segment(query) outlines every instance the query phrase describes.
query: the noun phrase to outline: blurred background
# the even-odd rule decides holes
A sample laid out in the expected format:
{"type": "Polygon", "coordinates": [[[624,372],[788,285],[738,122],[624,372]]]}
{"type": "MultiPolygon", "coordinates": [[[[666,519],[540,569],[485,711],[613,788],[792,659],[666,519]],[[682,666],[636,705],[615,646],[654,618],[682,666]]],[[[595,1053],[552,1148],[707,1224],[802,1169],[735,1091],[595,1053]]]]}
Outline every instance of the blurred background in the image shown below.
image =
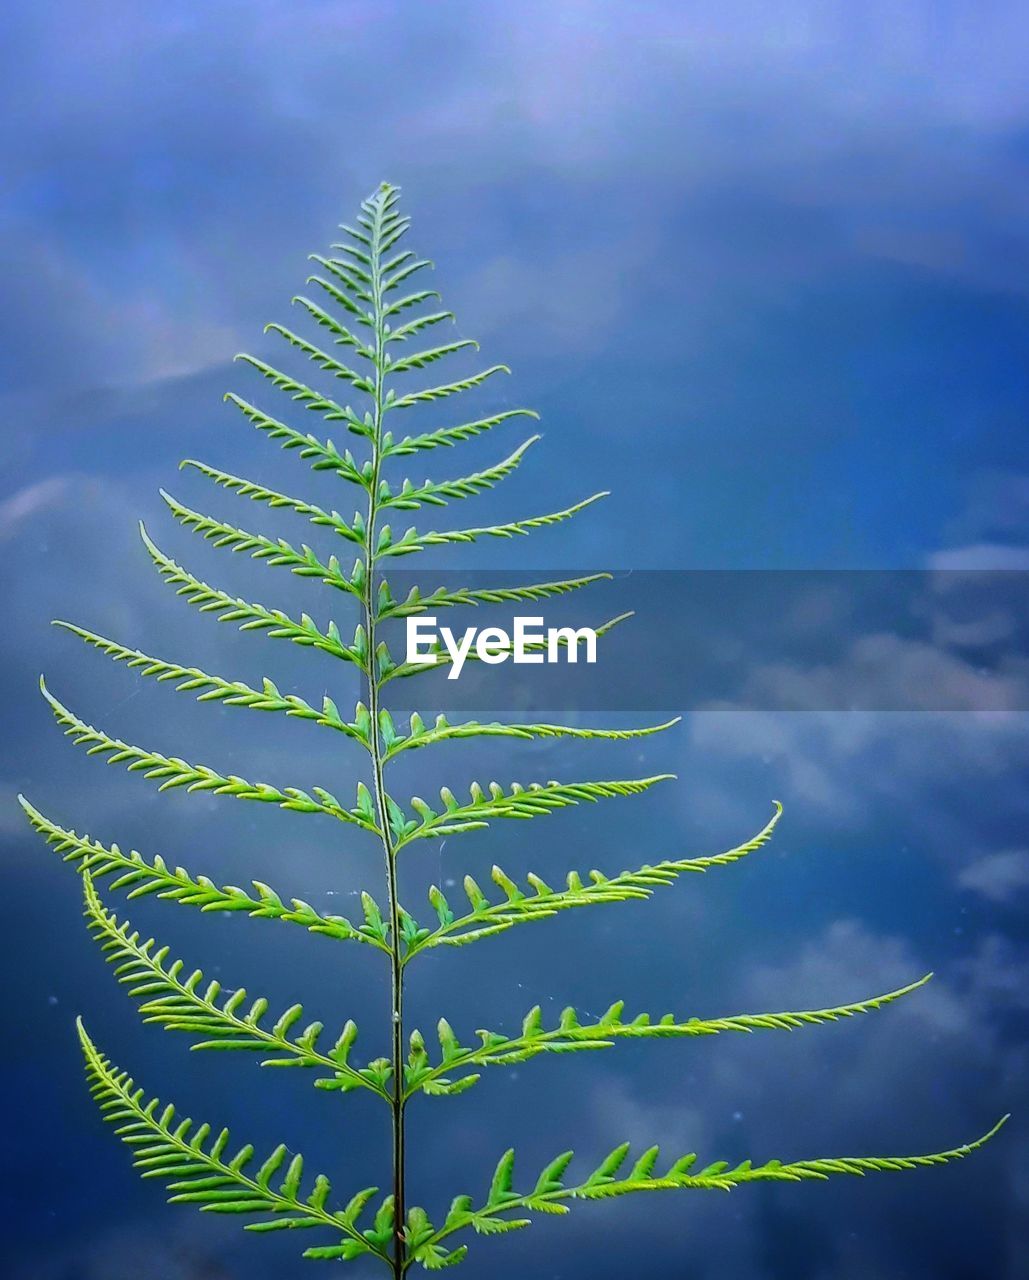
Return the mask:
{"type": "MultiPolygon", "coordinates": [[[[606,504],[536,538],[424,556],[425,583],[438,570],[908,570],[959,577],[1029,570],[1029,91],[1024,7],[1005,2],[819,3],[254,1],[152,5],[38,1],[3,16],[0,371],[3,410],[0,830],[4,845],[7,1042],[0,1064],[7,1114],[1,1274],[15,1280],[267,1280],[309,1274],[294,1242],[242,1233],[237,1222],[165,1206],[158,1186],[141,1183],[87,1096],[72,1025],[81,1011],[98,1043],[148,1089],[262,1147],[282,1140],[331,1174],[341,1194],[387,1177],[384,1117],[367,1098],[317,1093],[302,1074],[261,1072],[248,1055],[192,1055],[180,1038],[143,1026],[83,928],[77,875],[29,832],[14,798],[21,791],[57,822],[235,884],[256,878],[343,915],[382,877],[374,846],[321,818],[171,792],[88,758],[61,737],[36,689],[38,674],[85,719],[143,746],[282,784],[351,788],[362,762],[314,726],[192,705],[47,626],[61,616],[172,660],[318,697],[357,694],[328,660],[211,624],[156,579],[136,532],[139,517],[166,551],[232,592],[323,618],[339,602],[312,585],[217,552],[171,522],[157,489],[254,528],[317,540],[306,527],[240,504],[175,466],[189,455],[347,511],[351,495],[250,431],[221,395],[231,387],[282,410],[231,357],[242,348],[278,357],[262,325],[285,321],[308,264],[382,178],[397,183],[457,329],[514,372],[449,414],[404,419],[405,431],[525,403],[541,412],[543,440],[504,489],[441,515],[442,526],[508,520],[611,488],[606,504]]],[[[794,621],[840,642],[801,685],[783,654],[768,662],[753,626],[733,656],[764,695],[695,708],[669,733],[637,743],[462,745],[411,754],[395,782],[403,794],[481,778],[679,776],[641,798],[584,807],[410,851],[405,900],[499,861],[511,875],[623,867],[737,845],[786,804],[775,842],[740,865],[663,890],[649,903],[575,913],[425,960],[411,969],[411,1023],[512,1029],[532,1004],[706,1016],[856,1001],[935,970],[935,980],[904,1003],[836,1027],[619,1048],[498,1069],[462,1099],[424,1099],[411,1109],[411,1197],[433,1212],[485,1186],[499,1153],[515,1141],[527,1177],[569,1145],[589,1161],[625,1139],[732,1161],[931,1151],[972,1139],[1010,1109],[1016,1120],[975,1159],[923,1173],[613,1201],[472,1248],[468,1276],[673,1276],[808,1280],[1013,1280],[1027,1274],[1029,743],[1023,621],[1000,601],[951,609],[947,591],[917,636],[874,618],[843,618],[829,591],[794,621]]],[[[369,1059],[386,1043],[384,974],[373,953],[246,917],[208,917],[150,900],[129,905],[134,924],[216,978],[333,1024],[355,1017],[369,1059]]],[[[520,439],[508,428],[410,470],[462,475],[520,439]]],[[[666,670],[646,714],[687,710],[666,670]]],[[[645,625],[620,642],[636,667],[652,662],[645,625]]],[[[426,685],[425,718],[446,707],[447,682],[426,685]]]]}

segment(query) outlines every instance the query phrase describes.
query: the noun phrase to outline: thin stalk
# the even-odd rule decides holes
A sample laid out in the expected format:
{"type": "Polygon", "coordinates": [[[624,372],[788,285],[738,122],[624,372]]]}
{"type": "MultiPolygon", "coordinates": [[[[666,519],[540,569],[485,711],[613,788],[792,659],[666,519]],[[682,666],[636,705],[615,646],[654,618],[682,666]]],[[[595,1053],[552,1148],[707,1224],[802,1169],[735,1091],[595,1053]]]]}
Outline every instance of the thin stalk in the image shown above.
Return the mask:
{"type": "Polygon", "coordinates": [[[381,460],[381,442],[384,390],[385,338],[381,288],[381,243],[382,196],[376,202],[372,247],[373,305],[375,333],[375,386],[373,396],[372,474],[369,482],[365,550],[365,580],[362,601],[363,620],[367,635],[368,671],[368,703],[371,722],[370,745],[372,762],[373,792],[384,851],[387,886],[390,954],[392,1095],[390,1099],[392,1126],[392,1159],[394,1214],[394,1247],[391,1263],[394,1277],[398,1280],[406,1271],[406,1243],[404,1233],[406,1215],[405,1172],[405,1105],[403,1071],[403,961],[401,950],[396,858],[383,775],[384,753],[379,724],[379,681],[376,664],[376,619],[375,552],[381,460]]]}

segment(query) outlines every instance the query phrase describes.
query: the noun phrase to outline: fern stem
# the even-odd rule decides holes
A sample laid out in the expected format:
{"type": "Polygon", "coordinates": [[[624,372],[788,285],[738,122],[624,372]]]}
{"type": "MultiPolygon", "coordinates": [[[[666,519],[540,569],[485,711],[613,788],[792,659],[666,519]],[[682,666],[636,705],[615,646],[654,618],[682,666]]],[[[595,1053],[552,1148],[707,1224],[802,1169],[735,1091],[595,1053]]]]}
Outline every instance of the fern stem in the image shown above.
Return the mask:
{"type": "Polygon", "coordinates": [[[376,614],[375,553],[382,451],[381,445],[384,392],[386,334],[382,302],[381,233],[385,192],[381,190],[374,199],[372,262],[372,287],[375,340],[374,349],[373,433],[365,541],[365,577],[362,605],[368,645],[367,667],[373,790],[384,852],[387,887],[390,953],[392,1094],[391,1098],[394,1225],[393,1275],[398,1280],[406,1270],[405,1104],[403,1060],[403,966],[396,856],[384,781],[384,752],[379,721],[380,682],[376,654],[376,614]]]}

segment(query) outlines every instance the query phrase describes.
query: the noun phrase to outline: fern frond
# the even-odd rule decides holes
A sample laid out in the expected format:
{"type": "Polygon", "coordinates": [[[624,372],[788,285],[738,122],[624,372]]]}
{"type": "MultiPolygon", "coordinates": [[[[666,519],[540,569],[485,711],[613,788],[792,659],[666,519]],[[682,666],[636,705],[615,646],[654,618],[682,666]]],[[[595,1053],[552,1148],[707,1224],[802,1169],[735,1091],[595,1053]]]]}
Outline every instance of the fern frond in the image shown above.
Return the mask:
{"type": "MultiPolygon", "coordinates": [[[[397,221],[389,232],[383,235],[378,247],[380,259],[409,228],[411,220],[408,216],[397,221]]],[[[380,262],[380,271],[384,278],[402,265],[410,262],[416,257],[412,250],[404,250],[385,262],[380,262]]],[[[434,265],[430,260],[423,259],[414,261],[413,266],[415,270],[432,267],[434,265]]],[[[346,248],[341,245],[332,245],[333,248],[346,248]]],[[[354,251],[346,247],[347,252],[354,251]]]]}
{"type": "Polygon", "coordinates": [[[381,453],[381,457],[404,456],[440,447],[451,447],[482,434],[515,417],[529,417],[538,420],[540,414],[528,409],[521,408],[505,411],[477,420],[412,436],[407,436],[394,443],[391,432],[384,433],[381,453]]]}
{"type": "Polygon", "coordinates": [[[384,410],[405,408],[422,403],[432,403],[480,386],[497,373],[510,373],[509,366],[498,364],[469,377],[447,384],[426,388],[400,396],[392,392],[387,393],[383,406],[384,410]]]}
{"type": "Polygon", "coordinates": [[[444,506],[450,500],[475,496],[490,489],[517,469],[529,448],[542,437],[535,435],[525,441],[508,456],[495,465],[459,478],[438,482],[427,480],[418,487],[407,478],[396,492],[385,482],[380,490],[380,505],[385,508],[404,510],[414,510],[426,505],[444,506]]]}
{"type": "MultiPolygon", "coordinates": [[[[358,276],[363,275],[353,264],[337,259],[328,258],[320,254],[310,254],[309,260],[315,262],[331,273],[339,284],[343,285],[345,293],[356,302],[373,303],[373,298],[358,276]]],[[[339,290],[335,285],[331,285],[317,277],[309,277],[308,283],[317,283],[333,296],[336,301],[340,303],[339,290]]]]}
{"type": "MultiPolygon", "coordinates": [[[[374,391],[374,383],[367,377],[343,364],[316,346],[277,322],[265,326],[265,332],[273,332],[284,338],[289,344],[302,352],[323,371],[350,384],[359,390],[369,394],[374,391]]],[[[370,358],[374,358],[374,353],[370,353],[370,358]]]]}
{"type": "Polygon", "coordinates": [[[179,522],[185,527],[197,533],[217,547],[230,549],[273,566],[285,566],[298,576],[318,579],[328,585],[357,596],[361,593],[355,582],[344,575],[335,556],[330,557],[328,563],[323,563],[309,546],[304,543],[299,551],[283,539],[272,539],[246,531],[238,527],[197,512],[181,504],[165,491],[160,489],[161,496],[179,522]]]}
{"type": "MultiPolygon", "coordinates": [[[[59,624],[113,660],[197,698],[315,721],[361,743],[370,754],[370,785],[359,783],[353,808],[323,789],[279,788],[129,745],[78,718],[40,684],[59,724],[86,751],[140,773],[162,790],[181,787],[323,814],[375,834],[384,854],[386,899],[360,894],[361,922],[323,913],[256,880],[243,890],[60,827],[19,797],[33,827],[81,874],[89,929],[147,1022],[187,1034],[196,1049],[256,1051],[262,1065],[306,1067],[323,1090],[369,1090],[388,1102],[391,1120],[391,1196],[364,1187],[339,1211],[328,1209],[328,1179],[303,1184],[304,1161],[280,1146],[256,1169],[250,1145],[230,1156],[228,1132],[181,1120],[108,1061],[78,1023],[91,1089],[147,1177],[168,1182],[172,1200],[210,1211],[255,1215],[249,1230],[322,1227],[330,1236],[303,1254],[313,1259],[377,1258],[397,1280],[415,1263],[436,1271],[459,1264],[468,1250],[449,1237],[466,1230],[490,1236],[529,1226],[535,1213],[566,1213],[572,1200],[601,1199],[645,1190],[730,1189],[751,1181],[798,1181],[946,1163],[981,1147],[1001,1125],[967,1146],[927,1155],[696,1166],[692,1153],[660,1172],[656,1145],[629,1160],[629,1144],[616,1147],[588,1176],[567,1178],[572,1152],[557,1156],[527,1190],[517,1186],[513,1149],[500,1158],[483,1202],[459,1194],[439,1226],[407,1198],[405,1112],[414,1094],[456,1095],[473,1086],[485,1068],[523,1062],[544,1054],[607,1048],[624,1039],[683,1038],[818,1026],[872,1012],[917,990],[927,978],[867,1000],[820,1009],[704,1018],[626,1014],[620,1000],[599,1017],[569,1008],[545,1025],[538,1005],[513,1033],[479,1029],[463,1044],[445,1019],[437,1023],[438,1052],[404,1018],[405,965],[423,949],[462,945],[577,906],[643,900],[683,875],[735,863],[769,840],[782,808],[750,842],[716,855],[664,861],[614,875],[570,872],[557,890],[533,873],[520,886],[494,865],[489,896],[469,875],[462,886],[468,904],[455,910],[437,886],[429,888],[434,927],[421,923],[401,905],[397,852],[413,841],[478,830],[501,818],[526,820],[579,803],[642,793],[671,774],[617,781],[471,786],[468,800],[442,787],[438,809],[414,795],[405,810],[387,789],[384,765],[405,751],[464,738],[635,740],[676,723],[610,730],[554,724],[410,719],[410,729],[398,729],[383,701],[387,681],[483,658],[478,648],[452,655],[452,638],[442,628],[427,662],[395,662],[385,640],[386,621],[451,607],[548,601],[611,575],[600,573],[507,587],[412,589],[399,601],[382,575],[388,558],[495,537],[511,538],[566,521],[606,495],[600,492],[561,511],[489,526],[444,530],[390,529],[388,510],[418,510],[485,493],[517,469],[537,435],[482,471],[422,482],[386,474],[390,459],[456,446],[532,411],[515,409],[399,438],[384,430],[390,410],[433,404],[481,387],[508,366],[498,364],[451,380],[405,393],[401,377],[434,367],[477,343],[435,328],[453,315],[430,304],[439,294],[410,281],[433,264],[399,245],[410,223],[399,211],[397,188],[381,185],[327,256],[315,254],[312,296],[292,299],[318,329],[309,337],[277,322],[267,327],[319,370],[361,393],[356,410],[252,355],[237,356],[291,400],[362,439],[354,453],[275,418],[235,394],[228,397],[255,428],[320,471],[330,471],[361,490],[361,510],[352,518],[191,459],[183,463],[237,496],[298,514],[356,547],[356,567],[346,576],[335,555],[324,560],[308,546],[249,532],[163,495],[177,521],[214,544],[353,594],[361,609],[352,642],[344,643],[335,621],[320,629],[305,612],[298,619],[211,587],[161,552],[141,526],[143,541],[162,578],[201,613],[332,655],[356,666],[368,688],[348,721],[327,696],[318,707],[264,679],[255,686],[161,659],[70,623],[59,624]],[[307,1024],[299,1003],[271,1022],[267,1001],[220,988],[113,912],[100,895],[102,884],[136,898],[152,895],[205,911],[240,911],[375,948],[388,957],[390,1054],[361,1066],[352,1060],[356,1027],[349,1021],[331,1048],[320,1021],[307,1024]]],[[[536,654],[562,644],[573,661],[585,630],[567,627],[517,646],[536,654]]],[[[631,615],[626,612],[590,630],[600,637],[631,615]]],[[[514,642],[484,653],[489,660],[512,656],[514,642]]]]}
{"type": "MultiPolygon", "coordinates": [[[[785,1163],[775,1159],[757,1167],[748,1160],[734,1167],[721,1160],[692,1173],[698,1159],[692,1153],[677,1160],[664,1174],[654,1174],[660,1152],[656,1146],[644,1151],[627,1172],[622,1172],[630,1152],[628,1142],[614,1149],[584,1182],[569,1186],[563,1180],[574,1153],[565,1151],[543,1170],[532,1190],[520,1193],[513,1190],[514,1150],[507,1151],[498,1164],[489,1195],[483,1205],[473,1208],[470,1197],[458,1197],[442,1227],[426,1238],[426,1245],[435,1245],[456,1232],[470,1228],[485,1235],[507,1213],[540,1212],[567,1213],[565,1201],[605,1199],[636,1192],[690,1189],[729,1190],[749,1182],[823,1180],[837,1174],[861,1175],[872,1172],[897,1171],[939,1165],[964,1158],[987,1143],[1008,1120],[1006,1115],[982,1137],[956,1148],[924,1155],[825,1158],[785,1163]]],[[[527,1225],[518,1219],[517,1226],[527,1225]]]]}
{"type": "Polygon", "coordinates": [[[853,1003],[816,1010],[736,1015],[707,1019],[692,1017],[684,1021],[669,1013],[656,1020],[643,1013],[628,1021],[623,1020],[624,1002],[615,1002],[600,1019],[583,1024],[574,1008],[564,1008],[555,1027],[547,1030],[543,1025],[541,1007],[537,1005],[524,1017],[521,1034],[511,1037],[487,1030],[476,1030],[480,1044],[471,1046],[461,1044],[446,1019],[439,1022],[440,1061],[433,1065],[421,1034],[414,1032],[404,1078],[409,1095],[420,1090],[434,1094],[451,1092],[455,1084],[462,1092],[468,1078],[449,1079],[451,1072],[477,1067],[518,1064],[544,1053],[564,1053],[612,1047],[617,1039],[682,1038],[709,1036],[727,1032],[752,1032],[758,1030],[790,1030],[829,1023],[878,1010],[924,986],[933,975],[929,973],[918,980],[892,991],[853,1003]]]}
{"type": "MultiPolygon", "coordinates": [[[[372,1253],[388,1262],[383,1246],[372,1242],[357,1226],[357,1214],[326,1209],[332,1185],[319,1173],[309,1194],[302,1199],[303,1158],[294,1155],[280,1183],[272,1183],[289,1154],[285,1146],[280,1146],[251,1174],[255,1151],[249,1144],[228,1157],[230,1134],[224,1129],[214,1138],[210,1124],[195,1125],[191,1119],[177,1120],[175,1108],[154,1098],[147,1100],[144,1092],[127,1073],[116,1068],[91,1040],[79,1018],[77,1025],[91,1091],[106,1121],[117,1125],[116,1132],[133,1151],[134,1163],[144,1178],[159,1178],[172,1193],[169,1203],[189,1203],[206,1212],[274,1216],[248,1224],[246,1229],[260,1231],[317,1227],[330,1229],[344,1241],[329,1252],[309,1249],[305,1256],[350,1258],[372,1253]]],[[[364,1204],[375,1194],[374,1189],[368,1189],[364,1204]]]]}
{"type": "Polygon", "coordinates": [[[91,933],[133,999],[142,1000],[139,1009],[145,1023],[189,1033],[195,1050],[243,1050],[271,1054],[261,1066],[296,1066],[320,1071],[316,1086],[345,1092],[364,1087],[389,1102],[386,1086],[390,1069],[381,1060],[360,1070],[349,1063],[357,1032],[356,1026],[348,1021],[329,1053],[318,1049],[324,1024],[315,1021],[300,1029],[304,1008],[297,1003],[286,1010],[270,1028],[261,1024],[268,1010],[268,1001],[262,997],[248,1002],[246,988],[235,988],[225,995],[218,980],[206,984],[201,970],[187,971],[180,959],[169,960],[170,949],[151,938],[144,940],[128,921],[122,922],[101,901],[88,868],[83,871],[85,914],[91,933]],[[300,1030],[295,1039],[289,1033],[300,1030]]]}
{"type": "Polygon", "coordinates": [[[682,874],[698,873],[737,862],[768,843],[782,814],[782,805],[776,802],[773,817],[750,841],[718,854],[679,860],[667,860],[608,878],[596,869],[590,872],[585,882],[577,871],[568,872],[565,889],[555,890],[540,877],[531,873],[527,880],[532,892],[524,892],[498,867],[493,867],[492,878],[505,894],[500,901],[491,901],[472,877],[464,877],[464,891],[472,910],[457,916],[443,892],[434,885],[428,895],[440,925],[432,933],[416,925],[412,933],[422,935],[408,947],[408,959],[419,951],[440,945],[461,946],[525,922],[549,918],[563,910],[592,905],[650,898],[655,888],[670,885],[682,874]]]}
{"type": "MultiPolygon", "coordinates": [[[[347,224],[340,223],[339,227],[356,242],[371,249],[372,245],[372,239],[370,235],[347,224]]],[[[366,219],[364,220],[359,219],[366,228],[371,229],[369,224],[366,219]]],[[[362,202],[362,210],[367,202],[362,202]]]]}
{"type": "Polygon", "coordinates": [[[344,721],[335,703],[325,695],[320,710],[296,695],[282,694],[271,680],[264,678],[261,689],[257,690],[241,681],[227,679],[206,673],[198,668],[181,666],[125,646],[99,634],[62,620],[55,620],[55,625],[74,634],[115,661],[122,661],[146,677],[153,677],[159,681],[175,681],[176,691],[197,692],[197,701],[242,707],[265,712],[280,712],[292,717],[308,720],[336,730],[369,748],[368,732],[357,722],[344,721]]]}
{"type": "Polygon", "coordinates": [[[117,844],[108,845],[60,826],[34,808],[24,796],[17,797],[31,825],[64,860],[89,873],[95,881],[109,876],[111,889],[128,890],[128,899],[152,895],[206,912],[243,911],[252,918],[280,920],[299,925],[311,932],[339,940],[355,940],[389,953],[378,905],[368,898],[366,923],[358,927],[342,916],[322,914],[302,899],[291,898],[288,906],[274,889],[259,881],[253,881],[254,894],[235,886],[217,886],[205,875],[193,875],[180,866],[170,867],[159,854],[149,861],[134,849],[124,853],[117,844]]]}
{"type": "MultiPolygon", "coordinates": [[[[374,282],[374,271],[379,265],[380,254],[368,255],[363,249],[346,242],[332,244],[331,248],[348,254],[351,260],[335,258],[328,260],[332,266],[344,269],[365,285],[372,287],[374,282]]],[[[404,258],[412,256],[409,254],[403,254],[404,258]]]]}
{"type": "MultiPolygon", "coordinates": [[[[359,304],[367,295],[352,297],[346,288],[341,289],[331,282],[316,274],[308,276],[305,283],[316,285],[325,292],[328,297],[346,310],[359,323],[372,327],[372,321],[367,311],[359,304]]],[[[325,265],[324,259],[318,255],[311,254],[308,259],[325,265]]],[[[344,278],[334,271],[340,283],[344,283],[344,278]]]]}
{"type": "Polygon", "coordinates": [[[383,372],[394,374],[423,369],[461,350],[471,348],[478,350],[479,344],[471,339],[462,339],[433,348],[427,349],[396,359],[390,359],[383,372]]]}
{"type": "Polygon", "coordinates": [[[664,774],[641,779],[572,783],[532,783],[528,787],[512,782],[507,789],[492,781],[485,791],[479,783],[471,783],[469,801],[461,803],[448,788],[440,788],[443,811],[436,811],[419,797],[411,797],[410,804],[418,819],[394,820],[397,851],[414,839],[435,838],[483,828],[497,818],[529,819],[584,802],[592,802],[602,799],[640,794],[661,781],[673,780],[674,775],[664,774]]]}
{"type": "MultiPolygon", "coordinates": [[[[360,519],[348,524],[336,511],[328,512],[314,505],[267,488],[250,480],[230,474],[192,459],[186,459],[179,466],[193,468],[220,486],[243,497],[266,504],[273,509],[284,508],[304,515],[315,525],[328,528],[349,542],[362,547],[364,538],[360,519]]],[[[239,543],[254,536],[182,505],[164,490],[160,490],[161,495],[178,520],[187,527],[192,528],[217,545],[229,545],[235,550],[250,549],[239,543]]]]}
{"type": "MultiPolygon", "coordinates": [[[[359,648],[344,645],[335,622],[330,622],[324,632],[317,628],[308,615],[303,614],[299,622],[280,611],[235,597],[198,579],[161,551],[152,540],[141,521],[140,526],[141,537],[162,578],[192,605],[201,611],[214,613],[220,622],[238,622],[240,631],[258,630],[273,638],[284,638],[300,645],[317,648],[365,669],[364,657],[359,648]]],[[[358,637],[364,637],[359,628],[358,637]]]]}
{"type": "Polygon", "coordinates": [[[387,761],[406,750],[418,748],[445,741],[486,736],[511,737],[525,740],[559,738],[571,738],[583,740],[625,740],[649,736],[672,727],[680,721],[680,717],[652,726],[627,729],[601,729],[545,724],[486,722],[473,721],[452,724],[440,713],[431,729],[416,712],[410,718],[410,733],[406,736],[398,735],[391,719],[386,719],[386,713],[381,713],[380,718],[386,749],[383,759],[387,761]]]}
{"type": "Polygon", "coordinates": [[[350,407],[341,405],[302,383],[297,381],[258,358],[241,352],[236,358],[250,365],[278,388],[287,392],[293,401],[302,404],[305,409],[321,414],[325,421],[342,421],[359,434],[366,435],[367,428],[350,407]]]}
{"type": "Polygon", "coordinates": [[[447,310],[423,315],[394,329],[386,328],[385,340],[387,344],[405,341],[428,328],[447,320],[455,321],[455,315],[447,310]]]}
{"type": "Polygon", "coordinates": [[[387,323],[390,318],[431,299],[438,300],[440,296],[436,290],[419,290],[401,297],[382,309],[382,317],[387,323]]]}
{"type": "Polygon", "coordinates": [[[601,491],[563,510],[556,512],[499,525],[444,531],[432,531],[421,533],[411,527],[398,539],[394,541],[389,525],[382,527],[376,548],[376,555],[380,557],[409,554],[433,546],[473,542],[484,536],[507,538],[518,535],[526,535],[538,529],[556,524],[571,518],[597,501],[609,495],[607,491],[601,491]]]}
{"type": "Polygon", "coordinates": [[[234,393],[228,392],[224,398],[235,405],[255,428],[267,434],[270,438],[279,442],[283,449],[298,449],[300,457],[306,460],[315,459],[311,464],[313,470],[330,470],[352,483],[360,485],[365,484],[364,473],[358,466],[348,449],[342,455],[331,441],[322,441],[307,433],[303,433],[268,415],[234,393]]]}
{"type": "MultiPolygon", "coordinates": [[[[349,255],[369,270],[373,270],[377,258],[365,251],[372,248],[371,242],[368,238],[362,237],[352,228],[340,224],[340,228],[358,243],[341,242],[332,244],[331,248],[349,255]]],[[[400,260],[405,260],[413,255],[408,251],[400,255],[400,260]]],[[[362,272],[360,279],[368,279],[367,272],[362,272]]]]}
{"type": "Polygon", "coordinates": [[[612,579],[609,572],[599,572],[572,579],[557,580],[514,587],[484,588],[438,588],[425,594],[416,586],[411,588],[401,602],[393,598],[389,584],[384,581],[380,584],[378,621],[394,617],[408,617],[441,607],[476,606],[480,604],[539,602],[584,588],[598,581],[612,579]]]}
{"type": "Polygon", "coordinates": [[[297,295],[291,300],[294,305],[300,305],[318,325],[329,330],[333,334],[335,344],[348,347],[364,358],[371,361],[375,359],[374,349],[370,347],[335,318],[311,300],[301,295],[297,295]]]}
{"type": "Polygon", "coordinates": [[[345,809],[332,794],[320,787],[313,788],[314,795],[293,787],[280,789],[266,783],[253,783],[236,775],[222,775],[210,768],[136,747],[110,736],[81,720],[51,694],[41,677],[40,687],[58,722],[75,743],[86,748],[87,754],[105,756],[107,764],[124,764],[130,772],[140,772],[145,779],[159,781],[159,792],[182,786],[191,792],[207,791],[240,799],[274,804],[284,809],[304,813],[323,813],[375,833],[379,833],[366,789],[359,791],[359,805],[351,810],[345,809]]]}
{"type": "MultiPolygon", "coordinates": [[[[423,269],[432,267],[433,263],[426,259],[423,259],[404,264],[401,268],[386,276],[383,282],[382,291],[384,295],[393,292],[415,273],[423,269]]],[[[384,272],[389,272],[389,266],[383,268],[384,272]]]]}

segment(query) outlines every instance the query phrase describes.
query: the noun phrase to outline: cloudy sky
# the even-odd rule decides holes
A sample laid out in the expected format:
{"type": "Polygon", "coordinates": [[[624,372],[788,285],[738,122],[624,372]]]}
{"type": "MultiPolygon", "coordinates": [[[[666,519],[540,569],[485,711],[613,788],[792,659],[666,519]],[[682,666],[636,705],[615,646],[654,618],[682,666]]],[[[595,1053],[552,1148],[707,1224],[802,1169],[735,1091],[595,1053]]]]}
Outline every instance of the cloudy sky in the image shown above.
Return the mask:
{"type": "MultiPolygon", "coordinates": [[[[285,321],[308,264],[382,178],[397,183],[459,333],[514,370],[474,407],[539,409],[543,438],[516,476],[453,523],[502,521],[611,488],[606,505],[538,538],[426,559],[426,568],[738,570],[802,570],[918,570],[917,628],[842,610],[832,590],[769,614],[778,629],[834,641],[811,667],[762,649],[760,626],[717,642],[746,677],[733,696],[641,744],[450,751],[400,772],[409,792],[474,778],[679,776],[645,796],[483,834],[412,856],[410,891],[500,862],[513,874],[627,866],[735,845],[763,824],[776,797],[787,811],[769,851],[634,905],[534,926],[428,962],[411,979],[414,1022],[510,1027],[534,1004],[710,1015],[845,1003],[935,972],[936,978],[901,1004],[840,1026],[701,1043],[637,1045],[498,1072],[461,1100],[427,1100],[412,1115],[412,1195],[432,1209],[480,1185],[515,1138],[527,1171],[572,1145],[588,1160],[627,1138],[712,1160],[928,1151],[965,1142],[1011,1109],[1016,1122],[973,1162],[920,1174],[594,1206],[472,1251],[467,1274],[573,1278],[638,1272],[753,1280],[1016,1278],[1029,1246],[1025,1113],[1029,1060],[1029,741],[1024,570],[1029,569],[1029,28],[1015,3],[776,3],[274,0],[96,4],[40,0],[3,17],[0,394],[6,425],[0,515],[5,611],[0,646],[7,728],[0,754],[10,1032],[2,1071],[19,1177],[5,1194],[4,1273],[25,1280],[260,1280],[306,1273],[293,1247],[172,1208],[137,1178],[86,1098],[70,1025],[80,1010],[105,1049],[148,1088],[258,1144],[299,1146],[345,1190],[384,1176],[381,1116],[239,1057],[206,1058],[138,1020],[83,930],[77,877],[27,833],[13,797],[22,791],[59,822],[234,883],[257,877],[329,909],[381,875],[372,846],[339,847],[321,820],[174,794],[86,758],[60,736],[37,692],[38,672],[85,718],[128,740],[283,784],[352,786],[359,762],[332,758],[318,728],[201,707],[111,665],[46,624],[63,616],[170,659],[343,701],[353,690],[317,658],[210,625],[156,580],[135,530],[140,517],[166,549],[229,590],[323,618],[331,603],[261,565],[232,562],[172,524],[157,489],[256,527],[263,516],[175,467],[189,456],[346,510],[333,482],[253,436],[221,395],[261,393],[231,359],[241,349],[279,356],[262,325],[285,321]]],[[[375,965],[294,929],[132,903],[132,921],[211,973],[327,1021],[356,1017],[370,1058],[382,1032],[383,978],[375,965]]],[[[492,462],[508,435],[446,454],[440,475],[492,462]]],[[[688,709],[666,669],[644,709],[688,709]]],[[[650,651],[646,621],[621,649],[644,672],[650,651]]],[[[269,512],[271,532],[315,537],[269,512]]],[[[681,610],[689,578],[667,576],[681,610]]]]}

